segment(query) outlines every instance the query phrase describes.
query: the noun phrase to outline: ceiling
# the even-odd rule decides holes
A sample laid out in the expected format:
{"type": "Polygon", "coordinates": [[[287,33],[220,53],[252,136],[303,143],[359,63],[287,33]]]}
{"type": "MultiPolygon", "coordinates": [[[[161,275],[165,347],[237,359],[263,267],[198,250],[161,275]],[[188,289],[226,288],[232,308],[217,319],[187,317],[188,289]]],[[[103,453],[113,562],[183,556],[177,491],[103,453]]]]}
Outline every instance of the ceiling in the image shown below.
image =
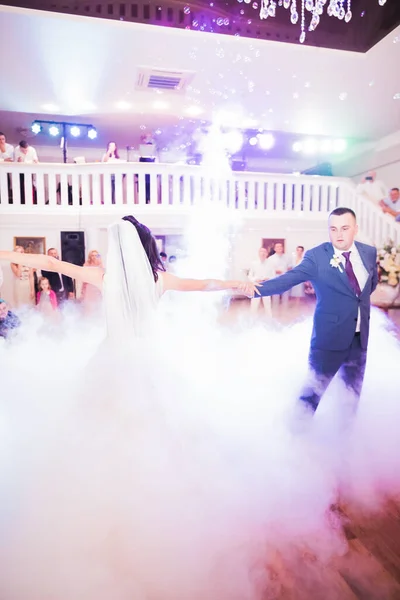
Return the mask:
{"type": "Polygon", "coordinates": [[[14,8],[1,6],[0,11],[0,37],[3,47],[12,49],[11,58],[3,61],[0,97],[0,128],[17,143],[21,136],[16,130],[30,127],[32,119],[60,117],[92,123],[99,129],[101,145],[110,138],[118,139],[120,146],[130,144],[143,132],[156,130],[167,137],[173,132],[184,140],[199,126],[218,117],[223,126],[267,130],[294,135],[319,135],[341,137],[357,140],[376,140],[400,128],[400,26],[365,54],[208,33],[14,8]],[[164,92],[135,89],[138,70],[143,66],[191,73],[192,79],[183,92],[164,92]],[[189,112],[197,109],[201,114],[192,117],[189,112]]]}
{"type": "MultiPolygon", "coordinates": [[[[300,25],[292,26],[290,22],[290,13],[281,6],[277,8],[275,18],[259,19],[261,0],[159,0],[155,2],[151,0],[117,0],[11,0],[2,2],[7,5],[46,10],[68,14],[89,16],[163,26],[219,33],[257,39],[299,44],[300,25]]],[[[305,41],[307,45],[360,52],[366,52],[387,35],[400,24],[400,2],[395,0],[346,0],[341,0],[344,7],[351,6],[352,18],[348,24],[343,20],[329,17],[325,12],[317,29],[308,35],[305,41]]],[[[311,19],[311,13],[305,10],[307,29],[311,19]]],[[[297,3],[297,11],[301,13],[301,0],[291,0],[297,3]]],[[[282,6],[282,0],[277,1],[282,6]]]]}

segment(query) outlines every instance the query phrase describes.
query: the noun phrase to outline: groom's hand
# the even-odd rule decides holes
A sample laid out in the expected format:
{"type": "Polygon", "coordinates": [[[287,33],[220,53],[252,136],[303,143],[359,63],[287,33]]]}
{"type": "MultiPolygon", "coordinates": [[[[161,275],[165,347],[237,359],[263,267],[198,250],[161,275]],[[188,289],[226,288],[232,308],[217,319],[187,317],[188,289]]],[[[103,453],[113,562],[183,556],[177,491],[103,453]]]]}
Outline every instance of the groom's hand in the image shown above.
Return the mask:
{"type": "Polygon", "coordinates": [[[250,298],[252,298],[260,294],[258,287],[260,284],[249,282],[239,282],[238,285],[237,289],[243,293],[245,295],[250,298]]]}

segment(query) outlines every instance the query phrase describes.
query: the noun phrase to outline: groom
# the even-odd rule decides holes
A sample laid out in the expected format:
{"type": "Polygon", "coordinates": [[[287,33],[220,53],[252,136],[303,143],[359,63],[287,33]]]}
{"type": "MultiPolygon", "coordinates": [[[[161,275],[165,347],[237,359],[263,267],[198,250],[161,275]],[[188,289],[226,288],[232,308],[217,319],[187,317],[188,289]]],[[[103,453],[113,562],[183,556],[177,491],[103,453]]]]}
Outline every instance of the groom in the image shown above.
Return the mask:
{"type": "Polygon", "coordinates": [[[370,307],[370,296],[377,286],[377,253],[375,247],[354,241],[358,229],[355,212],[348,208],[337,208],[329,215],[329,231],[330,243],[325,243],[306,252],[301,263],[290,271],[274,279],[264,282],[259,288],[260,296],[280,294],[305,281],[311,281],[315,290],[317,298],[309,356],[312,379],[299,397],[307,413],[313,414],[317,408],[323,394],[333,378],[339,371],[346,385],[354,394],[357,400],[360,396],[365,370],[369,331],[370,307]]]}

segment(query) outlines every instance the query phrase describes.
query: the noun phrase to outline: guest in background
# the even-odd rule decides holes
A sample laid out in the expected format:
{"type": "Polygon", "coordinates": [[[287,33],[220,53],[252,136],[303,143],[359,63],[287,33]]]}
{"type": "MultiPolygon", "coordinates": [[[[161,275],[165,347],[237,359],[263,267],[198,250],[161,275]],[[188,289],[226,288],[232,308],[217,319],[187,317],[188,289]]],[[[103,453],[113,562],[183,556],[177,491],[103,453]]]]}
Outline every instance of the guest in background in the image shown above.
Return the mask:
{"type": "MultiPolygon", "coordinates": [[[[74,295],[74,286],[73,282],[71,278],[61,274],[53,272],[47,271],[41,271],[42,276],[48,279],[51,289],[55,292],[57,299],[58,305],[60,306],[68,299],[73,299],[74,295]]],[[[53,248],[50,248],[47,253],[49,257],[50,256],[58,260],[59,260],[59,255],[57,249],[53,248]]]]}
{"type": "MultiPolygon", "coordinates": [[[[254,283],[260,283],[274,277],[274,272],[268,260],[268,250],[262,246],[258,252],[258,259],[251,264],[248,275],[249,280],[254,283]]],[[[268,317],[272,317],[271,302],[271,297],[253,297],[250,302],[250,310],[253,312],[257,312],[262,304],[265,312],[268,317]]]]}
{"type": "MultiPolygon", "coordinates": [[[[148,133],[141,136],[140,145],[140,155],[139,162],[155,163],[156,157],[156,146],[152,134],[148,133]]],[[[151,188],[150,175],[146,173],[145,178],[145,182],[146,204],[150,203],[151,195],[151,188]]]]}
{"type": "Polygon", "coordinates": [[[4,133],[0,132],[0,161],[3,162],[12,162],[14,158],[14,149],[12,145],[7,143],[6,141],[6,137],[4,133]]]}
{"type": "Polygon", "coordinates": [[[28,163],[30,164],[39,162],[38,158],[37,153],[34,147],[29,145],[27,141],[22,140],[16,148],[14,153],[15,161],[18,162],[28,163]]]}
{"type": "MultiPolygon", "coordinates": [[[[14,149],[12,145],[6,142],[6,137],[4,133],[0,132],[0,162],[12,162],[14,158],[14,149]]],[[[7,178],[8,196],[7,201],[12,204],[12,192],[11,175],[12,174],[8,173],[7,178]]]]}
{"type": "MultiPolygon", "coordinates": [[[[35,148],[31,146],[23,139],[16,148],[14,154],[16,162],[30,164],[39,162],[35,148]]],[[[21,204],[25,204],[25,174],[21,172],[19,176],[20,182],[20,188],[21,204]]],[[[36,189],[32,180],[32,186],[33,204],[37,203],[36,189]]]]}
{"type": "MultiPolygon", "coordinates": [[[[299,302],[305,298],[305,283],[301,283],[291,288],[290,293],[290,297],[294,299],[297,302],[299,302]]],[[[302,262],[305,250],[304,247],[299,245],[297,247],[293,257],[292,268],[296,267],[296,266],[302,262]]]]}
{"type": "MultiPolygon", "coordinates": [[[[274,246],[274,253],[268,259],[268,263],[273,273],[273,277],[279,276],[285,273],[291,269],[290,263],[290,259],[284,253],[284,248],[282,242],[277,242],[274,246]]],[[[281,303],[282,305],[286,306],[289,299],[289,292],[285,292],[280,295],[276,296],[272,296],[272,304],[273,306],[281,303]]]]}
{"type": "Polygon", "coordinates": [[[173,274],[175,273],[177,258],[175,255],[170,255],[168,259],[168,262],[163,263],[165,267],[166,271],[167,271],[173,274]]]}
{"type": "MultiPolygon", "coordinates": [[[[112,163],[119,162],[120,158],[116,142],[110,141],[107,146],[106,151],[102,158],[102,162],[112,163]]],[[[111,174],[111,188],[112,204],[115,204],[115,174],[111,174]]]]}
{"type": "Polygon", "coordinates": [[[168,258],[166,253],[162,251],[161,253],[160,251],[160,256],[162,263],[167,271],[168,269],[168,258]]]}
{"type": "Polygon", "coordinates": [[[365,177],[360,184],[359,183],[356,189],[357,193],[362,195],[376,205],[379,205],[382,200],[387,197],[387,188],[384,183],[377,179],[375,171],[370,171],[365,177]]]}
{"type": "Polygon", "coordinates": [[[5,338],[9,337],[10,333],[14,330],[20,326],[20,321],[18,317],[14,313],[10,311],[7,303],[2,299],[0,299],[0,337],[5,338]]]}
{"type": "MultiPolygon", "coordinates": [[[[14,308],[20,308],[23,306],[33,306],[35,302],[34,277],[32,268],[25,266],[11,263],[11,268],[14,278],[13,284],[14,302],[14,308]]],[[[23,246],[16,246],[14,252],[25,253],[23,246]]]]}
{"type": "MultiPolygon", "coordinates": [[[[94,312],[100,308],[102,300],[102,293],[97,287],[88,283],[83,283],[81,291],[81,300],[84,311],[86,313],[94,312]]],[[[88,255],[88,258],[84,265],[88,267],[98,267],[103,268],[102,260],[101,256],[97,250],[91,250],[88,255]]]]}
{"type": "Polygon", "coordinates": [[[37,297],[37,307],[39,311],[46,315],[53,315],[54,311],[56,311],[58,307],[57,298],[55,292],[51,289],[49,281],[46,277],[41,277],[38,282],[39,290],[37,297]]]}
{"type": "Polygon", "coordinates": [[[399,188],[396,187],[391,189],[389,193],[389,197],[381,201],[380,204],[381,208],[384,213],[389,214],[394,217],[398,223],[400,220],[400,193],[399,188]]]}

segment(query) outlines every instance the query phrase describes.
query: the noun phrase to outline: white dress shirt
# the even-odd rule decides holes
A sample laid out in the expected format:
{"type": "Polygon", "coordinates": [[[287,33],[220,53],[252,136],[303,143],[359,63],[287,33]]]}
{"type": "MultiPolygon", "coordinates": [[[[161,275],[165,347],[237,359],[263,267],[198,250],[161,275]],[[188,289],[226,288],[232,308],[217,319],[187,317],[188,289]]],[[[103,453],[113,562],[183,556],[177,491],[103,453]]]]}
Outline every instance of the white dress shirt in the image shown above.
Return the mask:
{"type": "Polygon", "coordinates": [[[280,255],[276,253],[267,259],[268,264],[269,262],[270,267],[273,271],[275,277],[277,271],[283,273],[287,272],[291,266],[291,262],[289,257],[284,254],[280,255]]]}
{"type": "Polygon", "coordinates": [[[248,277],[250,281],[254,282],[260,280],[270,279],[274,277],[275,273],[268,261],[268,258],[263,261],[258,259],[252,263],[249,272],[248,277]]]}
{"type": "Polygon", "coordinates": [[[3,161],[7,159],[9,159],[13,160],[14,156],[14,149],[12,145],[7,143],[5,145],[5,150],[4,152],[0,151],[0,160],[3,161]]]}
{"type": "MultiPolygon", "coordinates": [[[[365,267],[360,255],[355,244],[353,244],[347,252],[350,252],[350,261],[352,265],[354,273],[356,277],[361,290],[363,290],[367,282],[369,274],[365,267]]],[[[335,256],[339,258],[343,266],[344,271],[346,260],[341,250],[334,248],[334,252],[335,256]]],[[[360,332],[361,321],[360,312],[360,308],[358,311],[358,317],[356,327],[356,332],[360,332]]],[[[347,277],[346,273],[343,275],[347,277]]]]}
{"type": "Polygon", "coordinates": [[[19,146],[18,145],[15,149],[14,155],[14,159],[17,163],[18,159],[22,159],[18,162],[31,163],[38,162],[38,158],[37,153],[34,147],[30,146],[28,146],[26,154],[22,152],[19,146]]]}

